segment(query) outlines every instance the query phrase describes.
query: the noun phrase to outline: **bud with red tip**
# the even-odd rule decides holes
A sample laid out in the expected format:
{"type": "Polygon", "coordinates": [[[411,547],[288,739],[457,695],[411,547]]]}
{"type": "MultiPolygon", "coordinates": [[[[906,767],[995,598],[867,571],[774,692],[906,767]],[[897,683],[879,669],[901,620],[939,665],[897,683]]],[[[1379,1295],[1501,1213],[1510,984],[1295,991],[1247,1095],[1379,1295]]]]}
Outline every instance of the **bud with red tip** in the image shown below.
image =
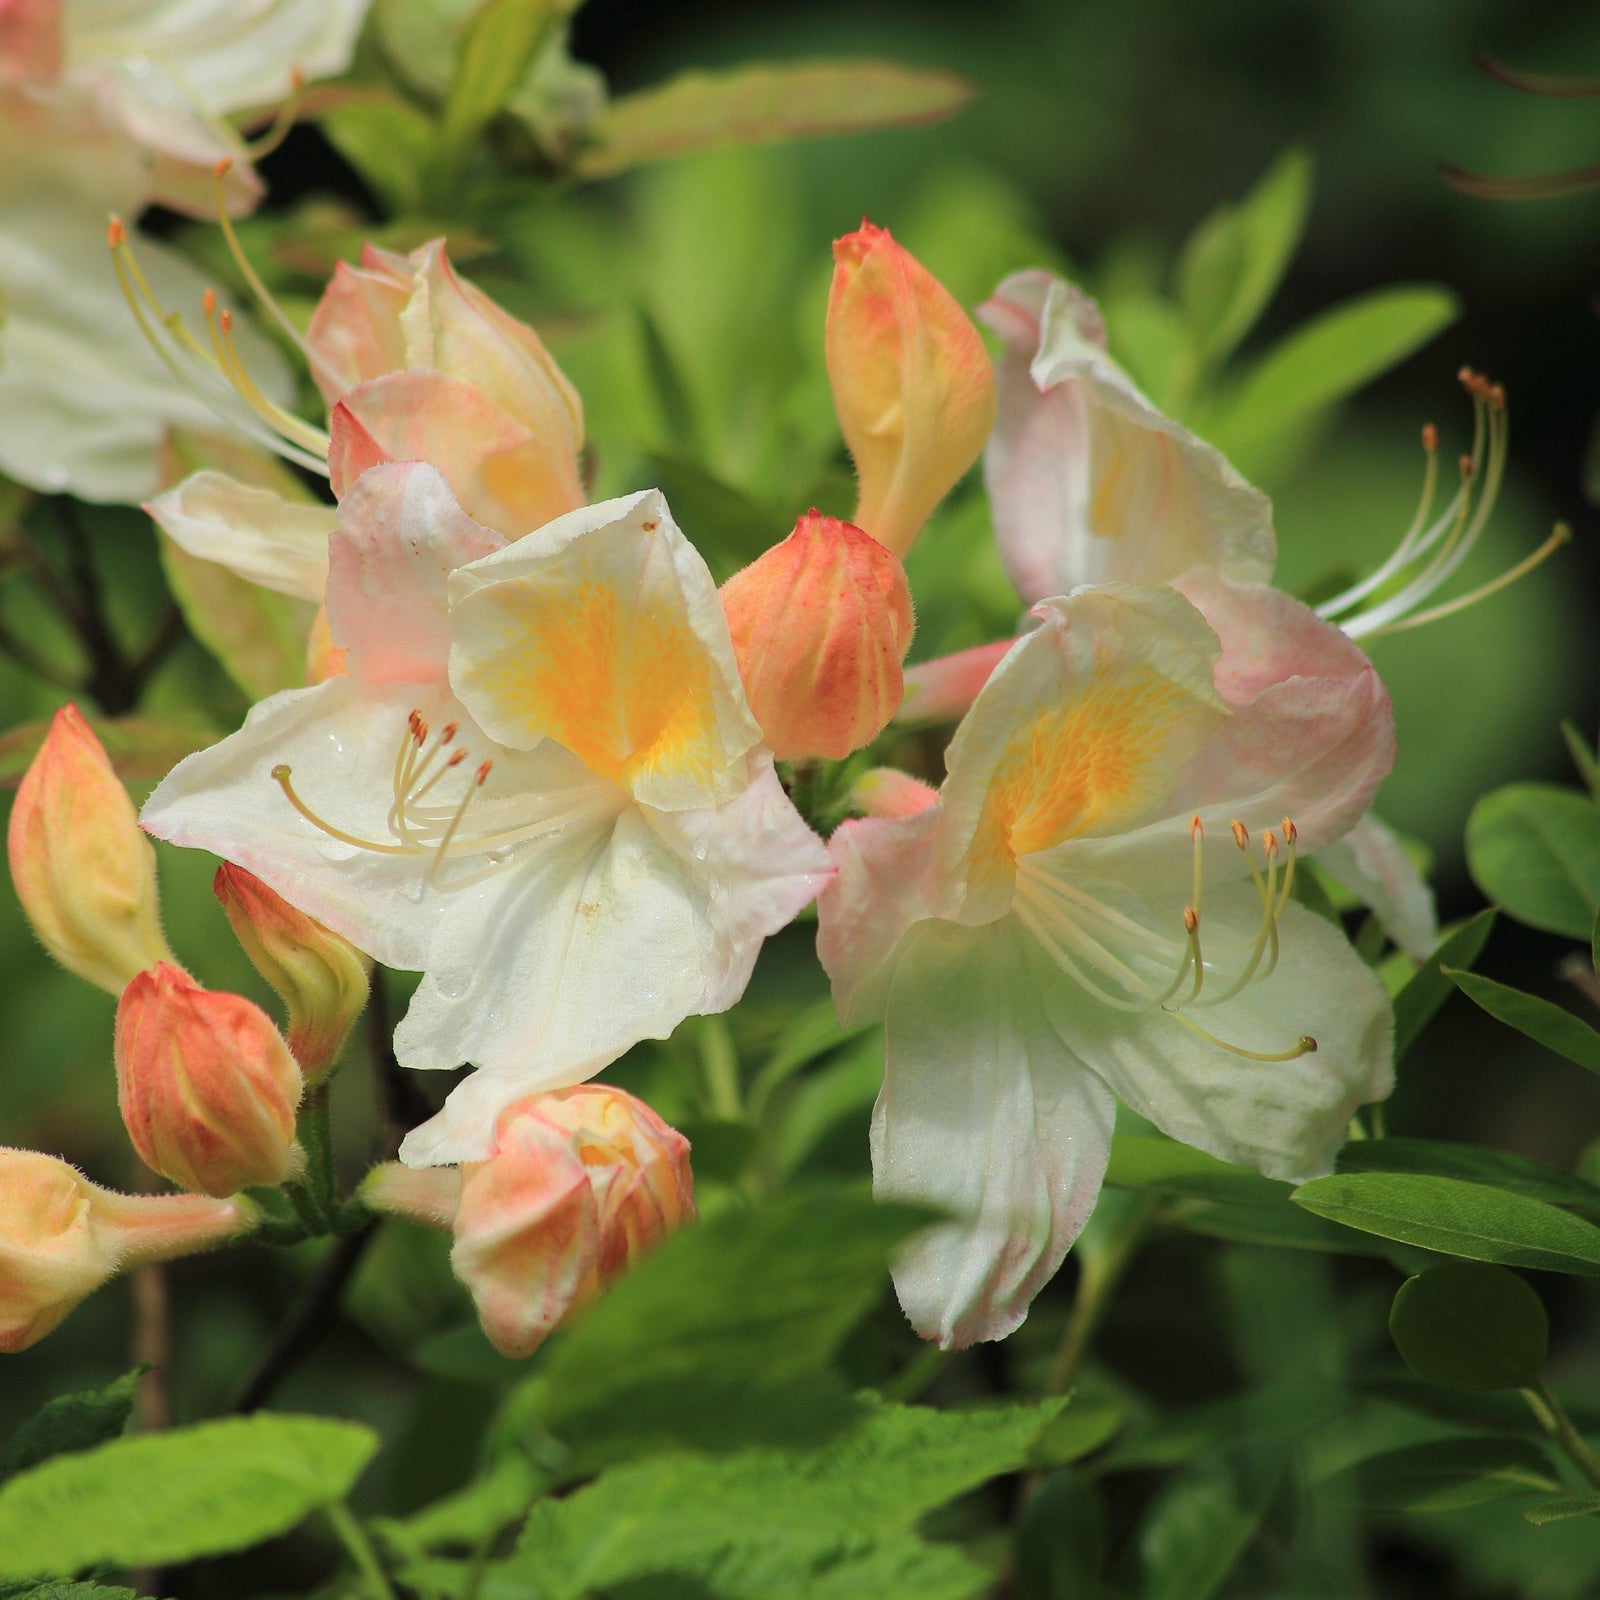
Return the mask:
{"type": "Polygon", "coordinates": [[[0,1353],[23,1351],[53,1330],[80,1301],[122,1270],[199,1251],[251,1231],[259,1219],[258,1209],[245,1199],[209,1199],[197,1195],[127,1196],[93,1185],[67,1163],[34,1151],[0,1148],[0,1353]]]}
{"type": "Polygon", "coordinates": [[[695,1212],[688,1142],[637,1098],[605,1085],[589,1084],[526,1097],[504,1110],[496,1121],[494,1148],[487,1160],[462,1164],[458,1180],[438,1169],[377,1168],[363,1185],[362,1196],[373,1207],[453,1230],[452,1267],[473,1296],[485,1334],[496,1348],[513,1359],[530,1355],[550,1332],[632,1262],[695,1212]]]}
{"type": "Polygon", "coordinates": [[[904,554],[935,507],[977,458],[994,422],[996,403],[994,374],[980,334],[949,292],[885,231],[864,220],[860,229],[834,242],[835,267],[827,312],[826,360],[841,428],[856,465],[861,495],[854,521],[897,554],[904,554]]]}
{"type": "Polygon", "coordinates": [[[203,989],[178,968],[164,963],[134,978],[120,1000],[114,1037],[121,1112],[134,1146],[148,1166],[181,1187],[216,1196],[228,1196],[249,1185],[279,1185],[291,1176],[296,1165],[295,1112],[303,1090],[301,1073],[277,1029],[261,1009],[239,995],[203,989]]]}
{"type": "Polygon", "coordinates": [[[139,829],[135,809],[97,738],[75,706],[58,709],[48,734],[20,784],[9,822],[8,845],[11,872],[18,896],[34,930],[52,956],[71,971],[118,996],[134,974],[161,961],[173,960],[161,930],[155,856],[151,844],[139,829]]]}
{"type": "Polygon", "coordinates": [[[351,1026],[366,1006],[371,961],[346,940],[290,904],[247,870],[225,862],[215,875],[214,890],[252,964],[283,1001],[288,1013],[287,1046],[309,1084],[319,1081],[339,1059],[351,1026]]]}
{"type": "Polygon", "coordinates": [[[902,664],[915,624],[906,576],[898,558],[857,527],[813,510],[800,518],[793,533],[727,581],[721,594],[746,694],[769,747],[780,759],[841,759],[870,742],[891,718],[902,697],[902,664]]]}

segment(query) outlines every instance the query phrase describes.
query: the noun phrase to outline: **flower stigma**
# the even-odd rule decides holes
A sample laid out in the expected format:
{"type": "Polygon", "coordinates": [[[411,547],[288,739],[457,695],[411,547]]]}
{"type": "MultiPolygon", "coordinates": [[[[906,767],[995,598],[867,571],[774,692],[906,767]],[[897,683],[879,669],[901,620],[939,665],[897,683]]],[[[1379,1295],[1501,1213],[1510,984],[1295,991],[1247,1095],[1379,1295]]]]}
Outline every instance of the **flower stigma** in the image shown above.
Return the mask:
{"type": "Polygon", "coordinates": [[[1298,830],[1290,818],[1260,836],[1260,860],[1248,829],[1237,819],[1230,824],[1232,835],[1246,861],[1260,910],[1254,934],[1208,954],[1201,942],[1204,878],[1204,824],[1197,814],[1190,821],[1192,856],[1191,896],[1182,913],[1183,941],[1168,938],[1110,905],[1083,887],[1060,880],[1025,855],[1018,859],[1014,911],[1057,966],[1089,995],[1114,1009],[1134,1013],[1160,1009],[1185,1028],[1230,1053],[1260,1062],[1291,1061],[1317,1050],[1316,1039],[1302,1034],[1292,1048],[1277,1052],[1259,1052],[1226,1041],[1195,1022],[1188,1012],[1226,1004],[1252,983],[1266,980],[1277,968],[1280,950],[1279,921],[1292,895],[1298,830]],[[1171,978],[1150,977],[1150,970],[1174,967],[1171,978]]]}

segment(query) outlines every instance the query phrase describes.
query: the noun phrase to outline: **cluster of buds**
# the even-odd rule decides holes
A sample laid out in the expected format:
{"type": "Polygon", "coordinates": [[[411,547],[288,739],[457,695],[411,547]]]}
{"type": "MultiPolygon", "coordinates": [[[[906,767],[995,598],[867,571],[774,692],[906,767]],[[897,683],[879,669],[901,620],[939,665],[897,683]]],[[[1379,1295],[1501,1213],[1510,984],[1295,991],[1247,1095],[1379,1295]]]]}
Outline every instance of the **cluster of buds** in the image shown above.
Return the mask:
{"type": "Polygon", "coordinates": [[[884,230],[866,223],[837,242],[825,338],[827,365],[842,433],[856,463],[860,494],[852,523],[808,511],[792,534],[724,584],[723,600],[746,691],[767,743],[779,758],[794,761],[839,760],[874,740],[898,709],[903,694],[902,663],[913,636],[912,602],[901,560],[938,504],[978,457],[995,417],[996,397],[992,368],[979,333],[948,291],[884,230]]]}
{"type": "Polygon", "coordinates": [[[98,1188],[49,1155],[13,1150],[0,1153],[0,1349],[20,1349],[52,1329],[76,1302],[122,1268],[189,1252],[253,1229],[259,1213],[237,1193],[248,1186],[283,1184],[297,1170],[296,1111],[306,1089],[329,1073],[367,996],[367,962],[349,943],[299,912],[239,867],[224,866],[216,890],[250,959],[285,1002],[288,1036],[250,999],[200,986],[178,963],[161,931],[155,855],[103,747],[75,706],[61,708],[19,788],[9,825],[9,859],[18,897],[39,939],[64,967],[118,997],[114,1049],[121,1115],[135,1150],[150,1169],[189,1193],[181,1196],[121,1196],[98,1188]]]}
{"type": "Polygon", "coordinates": [[[451,1266],[473,1297],[484,1332],[496,1349],[513,1358],[527,1357],[568,1316],[594,1298],[603,1286],[695,1212],[688,1141],[637,1098],[607,1085],[588,1084],[526,1097],[500,1113],[488,1158],[453,1168],[411,1169],[394,1163],[376,1168],[363,1185],[363,1198],[374,1208],[452,1232],[451,1266]]]}

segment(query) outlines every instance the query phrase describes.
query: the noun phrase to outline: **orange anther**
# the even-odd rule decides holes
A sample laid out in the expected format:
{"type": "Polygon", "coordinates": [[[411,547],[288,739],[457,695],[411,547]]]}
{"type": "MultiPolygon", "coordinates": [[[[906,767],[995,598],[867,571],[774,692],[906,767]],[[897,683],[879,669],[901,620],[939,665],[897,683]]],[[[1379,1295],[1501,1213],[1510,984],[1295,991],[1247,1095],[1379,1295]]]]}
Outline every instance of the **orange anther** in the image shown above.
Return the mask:
{"type": "Polygon", "coordinates": [[[108,219],[106,235],[108,246],[113,249],[119,249],[126,241],[126,228],[121,218],[113,214],[108,219]]]}
{"type": "Polygon", "coordinates": [[[232,157],[224,156],[215,162],[212,169],[214,178],[220,180],[224,178],[232,168],[234,164],[232,157]]]}
{"type": "Polygon", "coordinates": [[[1193,907],[1186,907],[1183,914],[1183,919],[1186,933],[1192,936],[1197,932],[1199,925],[1199,916],[1193,907]]]}
{"type": "Polygon", "coordinates": [[[1471,456],[1462,455],[1459,463],[1460,471],[1463,481],[1471,481],[1474,475],[1474,466],[1471,456]]]}
{"type": "Polygon", "coordinates": [[[1190,829],[1192,842],[1199,842],[1203,837],[1204,831],[1202,818],[1196,814],[1191,817],[1190,829]]]}
{"type": "Polygon", "coordinates": [[[458,727],[457,722],[451,722],[445,726],[440,735],[440,743],[449,745],[454,740],[458,727]]]}
{"type": "Polygon", "coordinates": [[[486,782],[492,767],[492,761],[485,760],[479,767],[475,775],[475,782],[480,787],[486,782]]]}
{"type": "Polygon", "coordinates": [[[218,321],[221,330],[224,335],[231,333],[233,322],[233,314],[230,308],[225,307],[220,310],[218,321]]]}
{"type": "Polygon", "coordinates": [[[1491,406],[1498,410],[1503,410],[1506,405],[1506,392],[1503,385],[1496,383],[1488,389],[1488,395],[1491,406]]]}
{"type": "Polygon", "coordinates": [[[1436,425],[1430,422],[1424,425],[1422,432],[1422,439],[1424,450],[1431,454],[1436,451],[1438,444],[1438,431],[1436,425]]]}
{"type": "Polygon", "coordinates": [[[1291,819],[1284,817],[1281,824],[1282,833],[1285,843],[1291,846],[1297,842],[1298,829],[1291,819]]]}
{"type": "Polygon", "coordinates": [[[446,765],[452,767],[459,765],[467,756],[468,752],[464,747],[455,750],[448,759],[446,765]]]}
{"type": "Polygon", "coordinates": [[[1248,851],[1249,845],[1249,838],[1248,831],[1240,821],[1236,819],[1231,822],[1230,826],[1234,840],[1240,849],[1248,851]]]}
{"type": "Polygon", "coordinates": [[[208,286],[204,291],[202,298],[202,306],[204,315],[209,319],[216,313],[217,301],[215,291],[208,286]]]}
{"type": "Polygon", "coordinates": [[[1280,847],[1278,839],[1274,831],[1268,830],[1263,833],[1263,848],[1265,853],[1269,858],[1278,855],[1280,847]]]}

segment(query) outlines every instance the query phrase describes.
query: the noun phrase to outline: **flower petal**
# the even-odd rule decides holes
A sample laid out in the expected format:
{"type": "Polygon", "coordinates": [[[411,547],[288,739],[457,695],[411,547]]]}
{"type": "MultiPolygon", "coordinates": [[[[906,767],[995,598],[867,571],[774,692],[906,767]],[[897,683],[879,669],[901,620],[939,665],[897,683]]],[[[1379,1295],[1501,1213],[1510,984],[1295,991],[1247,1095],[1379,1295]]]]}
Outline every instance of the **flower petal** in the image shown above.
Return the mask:
{"type": "MultiPolygon", "coordinates": [[[[106,246],[104,215],[90,206],[53,194],[0,206],[0,300],[4,306],[0,368],[0,472],[44,492],[68,491],[88,500],[137,503],[160,489],[156,454],[170,428],[218,432],[219,414],[192,388],[173,375],[146,344],[122,297],[106,246]]],[[[138,259],[157,296],[171,309],[197,305],[206,285],[191,266],[153,240],[137,240],[138,259]]],[[[275,399],[287,398],[288,376],[281,356],[240,317],[235,324],[235,344],[260,387],[275,399]]]]}
{"type": "Polygon", "coordinates": [[[389,254],[365,245],[360,267],[339,261],[311,319],[307,332],[307,343],[313,353],[312,375],[329,406],[363,382],[409,366],[399,318],[409,296],[411,280],[407,265],[395,268],[389,254]]]}
{"type": "Polygon", "coordinates": [[[982,889],[968,907],[968,921],[998,915],[1008,902],[1011,865],[1018,856],[1050,848],[1066,839],[1120,834],[1162,811],[1183,767],[1225,720],[1225,707],[1211,684],[1218,639],[1194,607],[1170,589],[1112,585],[1040,604],[1040,628],[1017,643],[986,683],[948,748],[942,849],[946,874],[982,889]]]}
{"type": "Polygon", "coordinates": [[[840,1023],[847,1028],[883,1015],[895,951],[912,924],[940,913],[941,901],[937,875],[940,808],[934,804],[907,818],[851,818],[837,828],[827,843],[837,874],[819,898],[818,956],[831,981],[840,1023]]]}
{"type": "Polygon", "coordinates": [[[451,646],[446,587],[451,569],[504,547],[504,538],[465,515],[438,469],[421,462],[383,463],[364,472],[347,491],[337,512],[337,528],[329,545],[328,620],[333,643],[349,651],[348,672],[370,683],[408,682],[444,684],[451,646]]]}
{"type": "Polygon", "coordinates": [[[265,488],[242,483],[219,472],[201,470],[147,504],[144,509],[179,547],[200,559],[217,563],[244,579],[280,593],[320,603],[327,585],[329,536],[339,515],[331,506],[287,499],[265,488]]]}
{"type": "Polygon", "coordinates": [[[730,801],[749,783],[747,756],[760,742],[760,730],[747,705],[719,596],[703,560],[679,531],[658,490],[573,511],[498,553],[459,570],[450,581],[454,636],[450,675],[458,693],[490,735],[510,748],[526,748],[546,736],[558,739],[595,771],[625,786],[641,803],[665,810],[696,810],[730,801]]]}
{"type": "MultiPolygon", "coordinates": [[[[371,690],[343,674],[312,689],[287,691],[255,705],[239,732],[179,763],[148,799],[140,818],[146,831],[176,844],[206,849],[251,871],[293,904],[389,966],[421,968],[446,895],[429,886],[430,857],[367,851],[337,840],[298,813],[272,779],[275,766],[290,765],[295,792],[327,823],[359,838],[386,845],[396,842],[389,825],[398,750],[407,733],[409,712],[418,706],[434,727],[458,719],[464,742],[486,745],[459,706],[425,687],[407,683],[371,690]]],[[[496,779],[516,780],[515,759],[497,763],[496,779]]]]}
{"type": "Polygon", "coordinates": [[[431,462],[445,475],[461,504],[473,518],[512,540],[585,503],[573,456],[564,438],[539,438],[472,382],[431,371],[398,371],[368,380],[342,396],[332,413],[329,464],[335,494],[342,496],[361,471],[380,461],[418,460],[431,462]]]}
{"type": "Polygon", "coordinates": [[[525,1094],[584,1081],[642,1038],[664,1038],[688,1015],[724,1010],[742,994],[761,941],[815,896],[830,871],[826,850],[791,808],[768,763],[741,797],[715,812],[654,813],[627,803],[621,791],[598,780],[562,747],[548,741],[522,759],[531,774],[542,762],[545,776],[527,781],[553,798],[564,785],[573,798],[565,825],[532,842],[494,878],[442,907],[426,975],[395,1037],[398,1056],[407,1067],[448,1069],[470,1060],[480,1068],[454,1091],[440,1114],[407,1137],[401,1157],[413,1166],[480,1159],[487,1153],[496,1115],[525,1094]]]}
{"type": "Polygon", "coordinates": [[[1200,610],[1223,643],[1215,684],[1234,712],[1217,739],[1198,755],[1179,786],[1178,803],[1187,810],[1240,814],[1251,826],[1270,826],[1286,815],[1295,822],[1303,849],[1312,850],[1341,835],[1364,813],[1396,757],[1391,701],[1369,660],[1348,637],[1293,598],[1262,584],[1235,584],[1217,574],[1197,570],[1174,585],[1200,610]]]}
{"type": "Polygon", "coordinates": [[[1434,894],[1405,851],[1396,833],[1370,812],[1338,840],[1322,848],[1315,857],[1318,866],[1366,905],[1395,944],[1413,958],[1424,960],[1434,951],[1440,937],[1434,894]]]}
{"type": "Polygon", "coordinates": [[[1045,1016],[1037,960],[1011,918],[976,929],[931,922],[914,931],[894,972],[885,1025],[885,1080],[873,1116],[874,1191],[881,1197],[927,1202],[957,1213],[959,1219],[921,1235],[895,1264],[894,1277],[901,1304],[918,1332],[948,1348],[1006,1336],[1024,1320],[1032,1297],[1052,1277],[1094,1206],[1107,1161],[1115,1109],[1113,1094],[1063,1047],[1045,1016]]]}
{"type": "MultiPolygon", "coordinates": [[[[1302,1181],[1329,1171],[1357,1106],[1386,1096],[1393,1087],[1391,1006],[1381,983],[1333,926],[1291,901],[1279,917],[1281,954],[1275,971],[1219,1005],[1186,1005],[1177,1017],[1158,1007],[1139,1012],[1116,1011],[1064,976],[1044,986],[1044,1007],[1059,1035],[1127,1104],[1172,1137],[1221,1158],[1287,1181],[1302,1181]],[[1316,1039],[1318,1048],[1291,1061],[1255,1061],[1189,1030],[1180,1016],[1242,1050],[1275,1053],[1292,1048],[1302,1035],[1316,1039]]],[[[1260,904],[1250,883],[1207,888],[1203,926],[1208,957],[1234,944],[1248,944],[1260,922],[1260,904]]]]}
{"type": "Polygon", "coordinates": [[[999,412],[984,464],[1001,554],[1021,594],[1030,602],[1086,584],[1112,581],[1163,583],[1195,565],[1214,565],[1242,580],[1269,578],[1275,557],[1269,500],[1238,475],[1217,451],[1159,412],[1106,352],[1104,328],[1094,303],[1067,282],[1037,270],[1009,276],[978,314],[1005,342],[999,366],[999,412]]]}

